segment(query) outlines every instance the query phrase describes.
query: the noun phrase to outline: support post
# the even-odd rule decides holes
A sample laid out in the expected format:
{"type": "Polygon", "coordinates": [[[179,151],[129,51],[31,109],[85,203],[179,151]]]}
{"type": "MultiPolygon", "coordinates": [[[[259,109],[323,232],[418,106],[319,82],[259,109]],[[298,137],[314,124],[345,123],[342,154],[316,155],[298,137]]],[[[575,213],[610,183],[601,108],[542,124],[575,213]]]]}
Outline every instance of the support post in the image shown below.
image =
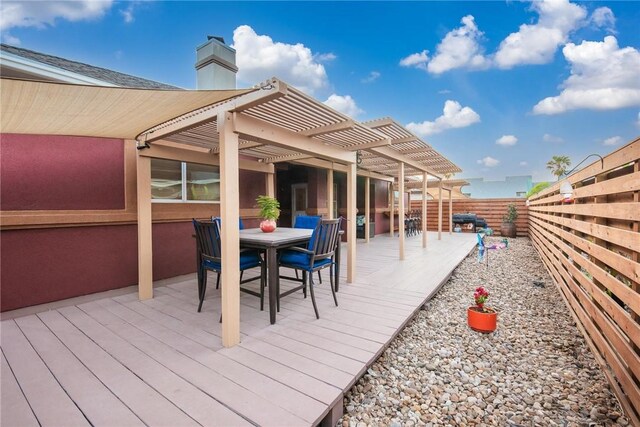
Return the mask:
{"type": "Polygon", "coordinates": [[[404,261],[405,257],[405,227],[404,220],[405,222],[404,183],[404,163],[400,161],[399,166],[398,178],[399,196],[400,194],[399,201],[399,259],[404,261]]]}
{"type": "Polygon", "coordinates": [[[356,200],[357,188],[357,172],[355,163],[348,164],[347,175],[347,283],[353,283],[356,275],[356,200]]]}
{"type": "Polygon", "coordinates": [[[275,173],[267,173],[266,176],[266,194],[267,196],[275,198],[275,173]]]}
{"type": "Polygon", "coordinates": [[[452,189],[449,189],[449,234],[452,234],[453,229],[452,220],[452,215],[453,217],[452,211],[453,207],[452,196],[452,189]]]}
{"type": "Polygon", "coordinates": [[[334,189],[333,170],[328,168],[327,173],[327,195],[328,219],[334,219],[333,214],[334,208],[333,204],[334,200],[334,189]]]}
{"type": "Polygon", "coordinates": [[[438,190],[439,194],[438,199],[438,240],[441,240],[443,217],[443,210],[442,189],[442,180],[439,180],[438,186],[438,190]]]}
{"type": "Polygon", "coordinates": [[[366,176],[365,181],[365,242],[368,243],[370,242],[370,178],[366,176]]]}
{"type": "Polygon", "coordinates": [[[153,298],[152,252],[152,225],[151,180],[151,158],[142,156],[137,154],[137,203],[138,235],[138,291],[139,299],[142,300],[153,298]]]}
{"type": "Polygon", "coordinates": [[[394,221],[395,199],[395,195],[394,186],[393,182],[389,184],[390,204],[390,236],[394,238],[394,221]]]}
{"type": "Polygon", "coordinates": [[[222,260],[223,266],[221,275],[222,317],[222,340],[224,347],[232,347],[240,342],[240,316],[239,253],[239,230],[237,225],[239,216],[239,178],[238,135],[234,132],[233,113],[227,112],[218,116],[218,122],[220,157],[220,189],[221,243],[222,260]]]}
{"type": "Polygon", "coordinates": [[[421,211],[422,219],[422,247],[426,249],[427,243],[427,185],[428,175],[425,171],[423,174],[422,199],[422,213],[421,211]]]}

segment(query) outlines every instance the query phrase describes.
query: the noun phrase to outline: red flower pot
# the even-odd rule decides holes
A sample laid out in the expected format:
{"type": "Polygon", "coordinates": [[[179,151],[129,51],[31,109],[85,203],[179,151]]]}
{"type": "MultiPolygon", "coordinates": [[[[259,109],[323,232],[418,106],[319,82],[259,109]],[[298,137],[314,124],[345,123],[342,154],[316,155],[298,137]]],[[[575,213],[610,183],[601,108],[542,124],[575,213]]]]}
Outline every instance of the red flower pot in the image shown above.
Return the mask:
{"type": "Polygon", "coordinates": [[[260,228],[263,232],[268,233],[273,232],[276,228],[276,223],[274,220],[270,220],[264,219],[260,224],[260,228]]]}
{"type": "Polygon", "coordinates": [[[467,313],[468,315],[468,325],[475,331],[483,333],[489,333],[495,331],[497,324],[497,312],[494,310],[486,307],[484,312],[476,306],[468,307],[467,313]]]}

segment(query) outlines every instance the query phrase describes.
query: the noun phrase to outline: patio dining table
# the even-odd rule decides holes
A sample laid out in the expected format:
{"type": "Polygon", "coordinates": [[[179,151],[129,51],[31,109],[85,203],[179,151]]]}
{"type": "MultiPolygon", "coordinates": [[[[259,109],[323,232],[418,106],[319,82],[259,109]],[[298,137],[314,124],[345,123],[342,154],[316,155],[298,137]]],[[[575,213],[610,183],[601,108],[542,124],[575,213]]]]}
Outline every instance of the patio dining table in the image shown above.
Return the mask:
{"type": "Polygon", "coordinates": [[[277,282],[278,280],[278,267],[277,250],[309,242],[314,230],[308,229],[301,229],[282,227],[278,227],[275,231],[268,233],[263,232],[258,228],[240,230],[240,246],[244,248],[252,248],[265,250],[267,267],[268,272],[267,277],[269,296],[270,323],[275,325],[277,308],[278,290],[277,282]]]}

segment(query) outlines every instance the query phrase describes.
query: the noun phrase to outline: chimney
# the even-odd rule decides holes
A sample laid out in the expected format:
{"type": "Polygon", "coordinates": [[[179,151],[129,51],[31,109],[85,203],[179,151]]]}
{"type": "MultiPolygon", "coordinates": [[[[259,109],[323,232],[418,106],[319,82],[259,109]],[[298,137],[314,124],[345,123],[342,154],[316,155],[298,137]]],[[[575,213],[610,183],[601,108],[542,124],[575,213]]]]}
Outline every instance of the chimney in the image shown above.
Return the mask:
{"type": "Polygon", "coordinates": [[[197,75],[197,89],[210,90],[215,90],[236,89],[236,74],[238,70],[235,64],[236,56],[236,51],[232,48],[226,45],[222,37],[212,36],[207,36],[208,41],[196,48],[196,53],[197,57],[195,66],[197,75]]]}

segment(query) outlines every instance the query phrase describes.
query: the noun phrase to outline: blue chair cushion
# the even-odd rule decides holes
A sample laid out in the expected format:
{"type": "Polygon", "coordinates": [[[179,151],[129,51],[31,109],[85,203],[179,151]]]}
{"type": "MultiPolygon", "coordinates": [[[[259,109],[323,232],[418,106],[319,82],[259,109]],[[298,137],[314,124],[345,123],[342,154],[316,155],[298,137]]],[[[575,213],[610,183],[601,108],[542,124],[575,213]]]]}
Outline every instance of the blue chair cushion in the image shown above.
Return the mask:
{"type": "Polygon", "coordinates": [[[294,228],[303,229],[315,229],[321,221],[321,216],[310,216],[300,215],[295,218],[294,228]]]}
{"type": "Polygon", "coordinates": [[[280,264],[295,268],[304,270],[311,271],[316,268],[322,267],[331,263],[331,259],[316,260],[312,268],[310,264],[310,255],[304,253],[288,250],[284,250],[280,258],[280,264]]]}
{"type": "MultiPolygon", "coordinates": [[[[260,258],[257,251],[248,251],[240,254],[240,270],[244,270],[256,267],[260,265],[260,258]]],[[[220,263],[214,262],[210,260],[204,260],[203,264],[206,268],[211,269],[217,271],[221,271],[221,267],[220,263]]]]}

